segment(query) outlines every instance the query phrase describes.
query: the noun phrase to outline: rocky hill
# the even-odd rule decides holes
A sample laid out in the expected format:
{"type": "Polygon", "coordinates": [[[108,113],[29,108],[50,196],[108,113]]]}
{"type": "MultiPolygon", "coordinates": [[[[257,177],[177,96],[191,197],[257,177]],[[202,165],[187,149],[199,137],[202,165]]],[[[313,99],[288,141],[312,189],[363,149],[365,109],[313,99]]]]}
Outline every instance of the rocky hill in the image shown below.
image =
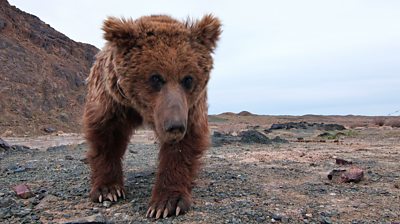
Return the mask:
{"type": "Polygon", "coordinates": [[[54,29],[35,16],[24,12],[11,5],[5,0],[0,0],[0,135],[24,135],[41,134],[46,127],[67,132],[80,130],[80,119],[85,97],[85,80],[98,49],[92,45],[76,42],[54,29]]]}

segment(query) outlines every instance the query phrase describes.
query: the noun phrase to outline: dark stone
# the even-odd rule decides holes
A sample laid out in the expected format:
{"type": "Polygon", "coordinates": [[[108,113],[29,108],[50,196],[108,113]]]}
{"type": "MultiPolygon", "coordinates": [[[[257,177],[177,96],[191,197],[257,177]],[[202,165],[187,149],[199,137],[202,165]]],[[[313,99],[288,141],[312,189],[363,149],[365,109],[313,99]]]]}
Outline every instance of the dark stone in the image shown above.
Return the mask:
{"type": "Polygon", "coordinates": [[[287,122],[289,123],[276,124],[272,124],[270,128],[271,129],[264,130],[267,131],[285,129],[315,129],[329,131],[341,130],[345,130],[346,129],[343,125],[335,124],[314,123],[302,122],[287,122]]]}
{"type": "Polygon", "coordinates": [[[332,222],[330,218],[325,216],[322,216],[321,219],[321,224],[332,224],[332,222]]]}
{"type": "Polygon", "coordinates": [[[52,133],[56,131],[56,129],[52,127],[47,127],[43,129],[46,133],[52,133]]]}
{"type": "Polygon", "coordinates": [[[224,145],[224,144],[228,144],[232,143],[237,142],[240,140],[240,137],[236,136],[228,135],[230,134],[225,134],[215,131],[211,137],[212,146],[215,147],[220,147],[224,145]]]}
{"type": "Polygon", "coordinates": [[[240,138],[241,136],[240,142],[245,143],[255,143],[266,144],[270,144],[273,142],[268,137],[258,131],[254,130],[247,130],[249,131],[244,131],[240,133],[240,138]]]}
{"type": "MultiPolygon", "coordinates": [[[[61,113],[58,117],[59,120],[66,123],[69,121],[69,116],[67,114],[63,113],[61,113]]],[[[66,103],[65,99],[63,102],[66,103]]]]}
{"type": "Polygon", "coordinates": [[[324,137],[328,138],[334,136],[332,134],[328,132],[324,132],[324,133],[318,135],[318,137],[324,137]]]}
{"type": "Polygon", "coordinates": [[[336,124],[323,124],[322,126],[323,130],[328,131],[343,130],[347,129],[342,125],[336,124]]]}
{"type": "Polygon", "coordinates": [[[238,142],[248,144],[258,143],[259,144],[285,143],[288,143],[288,141],[284,139],[283,139],[278,136],[271,140],[266,136],[262,133],[256,130],[248,130],[240,133],[239,136],[235,136],[227,134],[222,133],[217,131],[214,131],[213,135],[211,136],[212,144],[213,147],[219,147],[225,144],[238,143],[238,142]]]}
{"type": "Polygon", "coordinates": [[[279,214],[273,214],[272,217],[274,220],[278,221],[282,220],[282,216],[279,214]]]}
{"type": "Polygon", "coordinates": [[[268,130],[274,130],[283,129],[287,129],[287,126],[284,124],[272,124],[270,129],[268,130]]]}
{"type": "Polygon", "coordinates": [[[63,145],[59,146],[53,146],[46,149],[47,152],[56,152],[68,150],[68,147],[66,145],[63,145]]]}
{"type": "Polygon", "coordinates": [[[65,158],[67,160],[74,160],[74,158],[70,155],[66,155],[65,158]]]}
{"type": "Polygon", "coordinates": [[[280,138],[282,137],[276,136],[273,140],[272,138],[272,142],[277,143],[289,143],[289,141],[285,139],[280,138]]]}
{"type": "Polygon", "coordinates": [[[27,146],[21,145],[12,145],[13,146],[11,146],[13,150],[14,148],[14,150],[23,152],[24,151],[30,150],[31,149],[27,146]]]}
{"type": "Polygon", "coordinates": [[[11,149],[11,147],[7,142],[0,138],[0,151],[2,150],[7,151],[11,149]]]}
{"type": "Polygon", "coordinates": [[[339,158],[336,158],[336,164],[341,165],[348,165],[352,164],[352,161],[347,160],[339,158]]]}
{"type": "Polygon", "coordinates": [[[0,201],[0,208],[3,208],[10,207],[10,206],[15,204],[15,201],[8,197],[5,198],[1,200],[0,201]]]}

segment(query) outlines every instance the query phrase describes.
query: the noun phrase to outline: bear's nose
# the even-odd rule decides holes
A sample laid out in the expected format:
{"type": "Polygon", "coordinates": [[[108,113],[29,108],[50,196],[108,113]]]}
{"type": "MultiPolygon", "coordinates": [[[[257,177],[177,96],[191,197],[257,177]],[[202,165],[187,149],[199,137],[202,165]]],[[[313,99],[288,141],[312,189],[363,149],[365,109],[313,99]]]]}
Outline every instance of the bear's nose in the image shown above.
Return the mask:
{"type": "Polygon", "coordinates": [[[167,122],[167,124],[165,126],[165,130],[170,133],[184,133],[186,129],[185,125],[183,123],[179,122],[167,122]]]}

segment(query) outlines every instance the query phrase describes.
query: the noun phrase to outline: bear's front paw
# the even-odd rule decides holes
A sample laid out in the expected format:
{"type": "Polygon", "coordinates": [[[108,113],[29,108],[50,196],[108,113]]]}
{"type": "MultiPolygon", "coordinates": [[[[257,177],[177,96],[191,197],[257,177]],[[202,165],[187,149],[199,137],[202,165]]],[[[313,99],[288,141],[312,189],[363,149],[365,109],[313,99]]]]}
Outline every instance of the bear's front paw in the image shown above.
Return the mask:
{"type": "Polygon", "coordinates": [[[123,187],[117,184],[112,185],[95,187],[92,187],[90,194],[90,197],[93,202],[100,202],[107,200],[113,201],[117,202],[118,198],[122,198],[125,199],[125,191],[123,187]]]}
{"type": "Polygon", "coordinates": [[[190,208],[191,204],[191,196],[187,196],[181,195],[182,194],[172,196],[167,194],[164,194],[166,195],[154,199],[154,196],[150,204],[148,211],[147,209],[146,217],[150,218],[154,217],[157,219],[161,218],[166,218],[167,216],[183,214],[187,212],[190,208]]]}

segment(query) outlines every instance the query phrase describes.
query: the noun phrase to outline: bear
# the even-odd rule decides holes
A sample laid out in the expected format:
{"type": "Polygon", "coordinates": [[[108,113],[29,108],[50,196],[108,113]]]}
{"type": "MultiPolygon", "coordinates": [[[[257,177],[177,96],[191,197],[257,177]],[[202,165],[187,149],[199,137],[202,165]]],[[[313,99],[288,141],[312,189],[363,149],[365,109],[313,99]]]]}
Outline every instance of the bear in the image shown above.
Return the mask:
{"type": "Polygon", "coordinates": [[[207,85],[213,65],[213,54],[222,31],[220,19],[211,14],[206,14],[201,19],[180,21],[166,15],[158,15],[144,16],[137,19],[109,17],[105,20],[102,28],[106,42],[103,48],[97,55],[87,80],[88,91],[83,116],[83,132],[89,147],[86,155],[91,171],[91,188],[89,196],[92,201],[100,203],[105,200],[115,201],[125,198],[126,193],[123,179],[122,160],[131,136],[136,128],[145,125],[153,129],[159,142],[158,167],[146,217],[159,219],[186,213],[192,205],[192,187],[199,170],[202,156],[208,148],[210,143],[208,120],[207,85]]]}

